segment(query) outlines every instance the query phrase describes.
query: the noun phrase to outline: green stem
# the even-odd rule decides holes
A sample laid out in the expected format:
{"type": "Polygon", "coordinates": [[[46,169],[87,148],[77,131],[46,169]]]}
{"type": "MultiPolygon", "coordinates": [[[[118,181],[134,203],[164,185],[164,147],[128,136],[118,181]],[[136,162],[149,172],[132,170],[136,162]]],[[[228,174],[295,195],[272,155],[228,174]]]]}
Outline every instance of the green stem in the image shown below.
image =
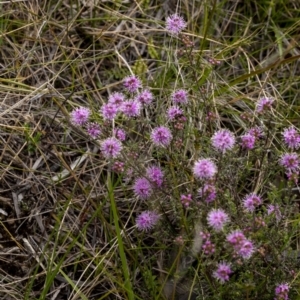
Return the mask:
{"type": "Polygon", "coordinates": [[[125,283],[124,285],[127,292],[128,298],[130,300],[134,300],[134,296],[130,279],[129,269],[128,266],[124,249],[123,241],[122,239],[120,227],[118,221],[119,220],[118,215],[117,209],[114,197],[114,188],[111,179],[111,173],[108,173],[107,181],[108,193],[111,205],[111,207],[113,214],[114,222],[116,230],[117,237],[119,250],[122,266],[123,272],[125,279],[125,283]]]}

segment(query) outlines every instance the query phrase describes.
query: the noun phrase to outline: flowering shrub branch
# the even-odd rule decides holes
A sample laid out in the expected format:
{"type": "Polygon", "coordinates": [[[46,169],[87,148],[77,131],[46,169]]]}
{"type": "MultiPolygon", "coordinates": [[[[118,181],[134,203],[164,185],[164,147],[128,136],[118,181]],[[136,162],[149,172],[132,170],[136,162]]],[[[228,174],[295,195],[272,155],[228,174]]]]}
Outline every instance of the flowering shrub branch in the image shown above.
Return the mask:
{"type": "MultiPolygon", "coordinates": [[[[77,126],[83,127],[91,138],[99,142],[100,153],[107,162],[108,169],[120,176],[122,188],[134,199],[143,212],[132,212],[136,219],[132,223],[136,229],[136,239],[142,239],[148,234],[157,232],[156,239],[163,243],[163,235],[168,236],[185,248],[187,254],[199,234],[203,241],[196,256],[198,261],[197,276],[210,297],[223,297],[227,299],[247,299],[272,299],[286,299],[296,277],[296,259],[284,260],[283,253],[288,249],[296,250],[296,242],[292,222],[297,219],[291,194],[283,196],[285,190],[289,191],[298,183],[300,136],[296,127],[287,125],[283,128],[269,128],[272,118],[280,120],[280,114],[275,113],[279,106],[275,98],[263,96],[254,100],[246,115],[242,113],[240,117],[244,120],[244,128],[222,121],[222,117],[209,96],[201,98],[201,88],[195,90],[188,84],[178,84],[161,100],[151,86],[145,86],[137,76],[133,75],[124,78],[122,91],[112,93],[105,104],[96,112],[91,113],[91,108],[79,107],[70,112],[71,122],[77,126]],[[174,236],[173,228],[191,239],[186,245],[181,235],[174,236]],[[282,188],[268,185],[279,175],[282,188]],[[197,222],[201,223],[203,231],[193,232],[197,222]],[[153,114],[159,102],[160,111],[153,114]],[[273,139],[274,135],[278,140],[278,146],[273,139]],[[198,111],[203,116],[199,122],[198,111]]],[[[166,29],[173,37],[182,40],[186,51],[181,54],[192,60],[190,49],[194,44],[188,44],[183,31],[188,26],[183,18],[176,14],[167,18],[166,29]]],[[[217,60],[209,59],[208,63],[211,73],[213,66],[220,64],[217,60]]],[[[127,266],[124,258],[123,267],[127,266]]]]}

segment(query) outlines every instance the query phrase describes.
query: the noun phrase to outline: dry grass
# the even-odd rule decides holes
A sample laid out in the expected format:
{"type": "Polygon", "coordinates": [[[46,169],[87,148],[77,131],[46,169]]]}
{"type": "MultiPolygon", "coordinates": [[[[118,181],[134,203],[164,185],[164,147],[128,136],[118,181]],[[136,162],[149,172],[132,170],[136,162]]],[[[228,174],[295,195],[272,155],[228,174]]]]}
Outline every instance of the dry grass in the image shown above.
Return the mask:
{"type": "MultiPolygon", "coordinates": [[[[299,21],[296,17],[300,7],[296,0],[280,6],[280,15],[276,15],[270,3],[243,4],[238,1],[211,1],[180,1],[181,11],[189,22],[188,36],[194,43],[192,63],[184,58],[170,56],[169,49],[173,47],[182,50],[175,40],[165,39],[164,18],[176,9],[175,1],[113,1],[71,0],[35,1],[0,1],[0,244],[0,299],[134,299],[162,299],[160,276],[164,277],[161,255],[173,243],[169,235],[151,252],[143,251],[143,246],[135,235],[133,218],[140,209],[130,190],[115,188],[114,200],[107,196],[107,164],[100,155],[98,143],[90,140],[83,130],[73,127],[69,120],[69,111],[78,106],[92,107],[96,112],[113,91],[118,91],[123,77],[132,73],[138,74],[156,93],[155,97],[164,99],[166,93],[178,82],[192,87],[195,115],[199,114],[197,101],[211,99],[222,123],[237,129],[245,126],[238,113],[254,107],[256,98],[264,93],[277,98],[291,111],[284,116],[290,122],[298,125],[299,98],[299,21]],[[220,60],[222,64],[213,69],[206,60],[211,57],[220,60]],[[150,261],[148,268],[139,266],[140,261],[150,261]],[[287,19],[285,24],[280,21],[286,15],[287,19]],[[131,284],[126,279],[130,272],[131,284]]],[[[149,249],[160,234],[156,232],[144,238],[149,249]]],[[[156,116],[160,108],[151,112],[156,116]]]]}

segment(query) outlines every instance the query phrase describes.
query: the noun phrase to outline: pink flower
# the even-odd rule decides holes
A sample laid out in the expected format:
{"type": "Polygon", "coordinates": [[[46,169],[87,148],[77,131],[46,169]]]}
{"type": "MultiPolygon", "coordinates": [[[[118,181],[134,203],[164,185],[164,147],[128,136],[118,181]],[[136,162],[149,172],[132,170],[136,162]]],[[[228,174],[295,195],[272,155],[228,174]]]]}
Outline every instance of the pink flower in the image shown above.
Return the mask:
{"type": "Polygon", "coordinates": [[[138,88],[142,87],[141,86],[141,82],[140,80],[137,76],[131,75],[133,76],[128,76],[124,78],[123,83],[125,88],[131,93],[137,92],[138,88]]]}
{"type": "Polygon", "coordinates": [[[152,229],[157,223],[159,219],[159,215],[156,213],[152,211],[143,211],[136,219],[136,226],[138,230],[142,231],[146,231],[146,232],[152,229]]]}
{"type": "Polygon", "coordinates": [[[264,133],[263,134],[263,129],[261,127],[255,126],[257,127],[254,127],[250,129],[249,128],[248,134],[249,134],[255,137],[255,139],[258,139],[263,137],[264,133]]]}
{"type": "Polygon", "coordinates": [[[199,196],[203,198],[207,203],[209,203],[215,200],[216,196],[216,189],[214,185],[206,183],[203,187],[198,190],[199,196]]]}
{"type": "Polygon", "coordinates": [[[205,255],[210,255],[214,253],[215,251],[215,244],[214,244],[209,240],[211,239],[208,239],[204,241],[202,247],[202,249],[205,255]]]}
{"type": "Polygon", "coordinates": [[[288,179],[288,180],[296,184],[298,183],[299,175],[299,171],[294,170],[292,171],[293,170],[288,170],[286,171],[286,175],[288,179]]]}
{"type": "Polygon", "coordinates": [[[126,137],[126,133],[123,129],[119,128],[115,128],[114,130],[114,134],[116,138],[120,141],[125,141],[126,137]]]}
{"type": "Polygon", "coordinates": [[[124,172],[124,162],[118,161],[116,161],[113,163],[112,170],[117,173],[121,173],[124,172]]]}
{"type": "Polygon", "coordinates": [[[176,14],[174,14],[166,18],[166,27],[167,31],[173,35],[177,36],[182,30],[186,28],[187,24],[186,23],[182,17],[176,14]]]}
{"type": "Polygon", "coordinates": [[[102,115],[104,120],[113,120],[116,116],[118,112],[118,109],[116,105],[112,103],[106,103],[108,104],[103,104],[100,110],[100,111],[102,115]]]}
{"type": "Polygon", "coordinates": [[[243,233],[239,230],[234,230],[236,231],[233,231],[229,234],[226,236],[226,240],[234,247],[239,249],[246,240],[246,238],[243,233]]]}
{"type": "Polygon", "coordinates": [[[287,283],[283,283],[278,285],[277,285],[275,289],[275,296],[276,296],[274,300],[288,300],[289,285],[287,283]]]}
{"type": "Polygon", "coordinates": [[[162,126],[158,127],[157,127],[152,130],[151,137],[152,142],[157,146],[165,147],[169,145],[170,144],[173,137],[172,138],[172,134],[169,128],[162,126]]]}
{"type": "Polygon", "coordinates": [[[245,237],[243,233],[239,230],[235,230],[226,236],[226,240],[232,245],[235,251],[235,253],[245,259],[249,259],[252,255],[255,249],[253,243],[245,237]]]}
{"type": "Polygon", "coordinates": [[[293,126],[290,127],[285,129],[283,133],[282,133],[284,141],[287,146],[292,149],[298,149],[300,145],[300,136],[297,131],[293,126]]]}
{"type": "Polygon", "coordinates": [[[95,122],[91,123],[88,123],[86,127],[87,133],[94,139],[96,139],[101,133],[100,125],[98,123],[94,123],[95,122]]]}
{"type": "Polygon", "coordinates": [[[101,142],[101,144],[100,148],[103,154],[106,158],[115,158],[119,156],[122,149],[122,145],[120,141],[113,137],[109,138],[107,138],[107,139],[101,142]]]}
{"type": "Polygon", "coordinates": [[[180,89],[175,91],[174,91],[171,96],[171,98],[174,104],[187,104],[188,100],[188,94],[186,90],[180,89]]]}
{"type": "Polygon", "coordinates": [[[183,110],[176,106],[174,106],[170,107],[167,111],[167,116],[169,120],[173,120],[177,118],[178,117],[183,116],[183,110]]]}
{"type": "Polygon", "coordinates": [[[73,110],[70,115],[71,121],[74,125],[81,126],[85,124],[88,120],[91,113],[91,112],[88,108],[80,107],[73,110]]]}
{"type": "Polygon", "coordinates": [[[241,246],[238,250],[237,253],[239,255],[243,258],[245,259],[249,259],[251,257],[255,250],[253,243],[249,240],[246,240],[241,246]]]}
{"type": "Polygon", "coordinates": [[[190,194],[186,195],[181,195],[181,203],[186,207],[188,207],[190,204],[192,200],[192,195],[190,194]]]}
{"type": "Polygon", "coordinates": [[[256,139],[255,140],[255,136],[248,133],[241,136],[241,139],[242,143],[241,141],[242,148],[244,148],[250,150],[254,148],[256,139]]]}
{"type": "Polygon", "coordinates": [[[197,161],[196,161],[193,168],[193,173],[196,178],[201,179],[210,179],[216,174],[217,170],[217,168],[213,161],[212,161],[209,159],[201,159],[197,161]]]}
{"type": "Polygon", "coordinates": [[[135,100],[140,102],[140,103],[144,105],[148,105],[152,102],[153,98],[153,94],[148,90],[146,90],[148,89],[144,90],[136,96],[135,100]]]}
{"type": "Polygon", "coordinates": [[[146,174],[150,181],[156,185],[157,187],[161,187],[163,182],[164,175],[160,167],[156,166],[151,166],[146,169],[146,174]]]}
{"type": "Polygon", "coordinates": [[[135,117],[140,115],[141,105],[141,103],[135,100],[131,101],[132,100],[127,100],[129,101],[125,101],[122,103],[121,110],[127,117],[135,117]]]}
{"type": "Polygon", "coordinates": [[[225,262],[221,262],[223,263],[219,263],[218,266],[217,270],[213,272],[213,277],[214,277],[219,280],[222,284],[229,280],[229,277],[232,272],[230,265],[231,264],[229,264],[225,262]]]}
{"type": "Polygon", "coordinates": [[[280,161],[279,163],[289,171],[297,171],[299,168],[299,157],[297,153],[286,153],[281,156],[280,161]]]}
{"type": "Polygon", "coordinates": [[[257,206],[261,205],[262,201],[260,197],[253,193],[248,195],[243,199],[243,205],[245,209],[249,212],[253,212],[257,206]]]}
{"type": "Polygon", "coordinates": [[[144,200],[148,199],[152,194],[153,192],[153,190],[149,181],[145,178],[137,178],[134,183],[134,187],[133,187],[135,195],[144,200]]]}
{"type": "Polygon", "coordinates": [[[274,102],[274,100],[270,98],[263,98],[259,99],[256,107],[256,111],[259,113],[263,113],[261,112],[271,109],[272,106],[274,102]]]}
{"type": "Polygon", "coordinates": [[[113,105],[117,108],[119,108],[123,102],[124,102],[125,98],[124,94],[116,92],[114,92],[114,93],[110,95],[108,99],[108,103],[114,104],[113,105]]]}
{"type": "Polygon", "coordinates": [[[207,219],[209,226],[210,226],[216,231],[221,231],[225,225],[229,220],[228,214],[223,210],[221,209],[212,209],[208,214],[207,219]]]}
{"type": "Polygon", "coordinates": [[[235,143],[235,138],[233,134],[233,133],[226,129],[222,129],[214,133],[213,137],[211,138],[213,147],[219,151],[220,151],[223,153],[224,153],[228,150],[232,149],[235,143]]]}

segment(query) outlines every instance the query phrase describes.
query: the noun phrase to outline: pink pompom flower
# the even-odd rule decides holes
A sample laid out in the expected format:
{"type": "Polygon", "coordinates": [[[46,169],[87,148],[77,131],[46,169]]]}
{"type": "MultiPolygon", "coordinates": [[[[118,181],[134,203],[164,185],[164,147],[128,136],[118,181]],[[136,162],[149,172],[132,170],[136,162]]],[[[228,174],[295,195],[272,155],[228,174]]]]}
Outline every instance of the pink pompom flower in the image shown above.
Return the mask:
{"type": "Polygon", "coordinates": [[[178,104],[187,104],[188,102],[188,93],[187,91],[183,89],[179,89],[179,90],[174,91],[171,96],[171,98],[173,102],[175,105],[178,104]]]}
{"type": "Polygon", "coordinates": [[[153,97],[154,98],[152,93],[147,89],[145,90],[144,90],[136,96],[135,100],[140,102],[141,104],[145,105],[149,105],[153,101],[153,97]]]}
{"type": "Polygon", "coordinates": [[[115,105],[118,109],[121,105],[125,100],[125,95],[121,93],[115,92],[114,93],[110,95],[108,99],[108,103],[110,103],[114,105],[115,105]]]}
{"type": "Polygon", "coordinates": [[[256,110],[259,113],[261,113],[265,111],[270,110],[274,102],[274,100],[270,98],[265,97],[260,99],[259,99],[257,103],[256,110]]]}
{"type": "Polygon", "coordinates": [[[222,129],[214,133],[213,137],[211,139],[213,147],[217,150],[223,153],[224,153],[228,150],[232,149],[235,143],[235,139],[234,134],[230,131],[226,129],[222,129]]]}
{"type": "Polygon", "coordinates": [[[94,122],[90,123],[89,122],[86,126],[86,130],[90,137],[94,139],[96,139],[101,133],[101,129],[99,124],[94,122]]]}
{"type": "Polygon", "coordinates": [[[235,230],[230,233],[226,236],[226,240],[233,246],[235,253],[245,259],[249,259],[252,255],[255,249],[253,243],[245,237],[243,233],[239,230],[235,230]]]}
{"type": "Polygon", "coordinates": [[[118,157],[120,154],[122,149],[122,145],[120,141],[117,139],[113,137],[109,138],[108,138],[101,142],[100,149],[104,156],[105,157],[109,159],[118,157]]]}
{"type": "Polygon", "coordinates": [[[255,136],[249,133],[247,133],[241,136],[241,144],[242,148],[249,150],[253,149],[254,148],[256,139],[255,136]]]}
{"type": "Polygon", "coordinates": [[[166,18],[166,28],[169,33],[176,36],[184,29],[185,29],[187,25],[183,18],[180,16],[176,14],[174,14],[166,18]]]}
{"type": "Polygon", "coordinates": [[[100,112],[102,115],[104,120],[113,120],[116,116],[118,112],[118,109],[116,105],[112,103],[105,103],[107,104],[103,104],[100,110],[100,112]]]}
{"type": "Polygon", "coordinates": [[[112,131],[114,132],[114,136],[120,141],[125,141],[126,137],[126,133],[125,130],[124,130],[120,128],[116,128],[112,131]]]}
{"type": "Polygon", "coordinates": [[[183,116],[183,110],[177,106],[174,106],[170,107],[167,111],[167,116],[169,120],[174,120],[179,117],[183,116]]]}
{"type": "Polygon", "coordinates": [[[121,110],[125,116],[126,115],[128,117],[136,117],[140,115],[141,107],[141,103],[135,100],[132,101],[130,100],[126,101],[124,101],[121,106],[121,110]]]}
{"type": "Polygon", "coordinates": [[[70,115],[71,121],[74,125],[81,126],[83,126],[88,120],[91,113],[90,109],[83,107],[78,107],[72,111],[70,115]]]}
{"type": "Polygon", "coordinates": [[[226,240],[233,246],[235,247],[239,247],[245,242],[246,238],[242,231],[238,230],[234,230],[226,236],[226,240]]]}
{"type": "Polygon", "coordinates": [[[243,258],[244,259],[249,259],[251,257],[255,250],[253,243],[249,240],[248,239],[244,241],[244,242],[238,250],[237,249],[237,254],[243,258]]]}
{"type": "Polygon", "coordinates": [[[158,127],[157,127],[152,130],[151,137],[152,142],[157,146],[166,147],[170,144],[173,137],[171,132],[169,128],[162,126],[158,127]]]}
{"type": "Polygon", "coordinates": [[[199,196],[203,199],[208,203],[213,202],[216,198],[217,195],[215,186],[211,184],[206,183],[203,187],[198,190],[199,196]]]}
{"type": "Polygon", "coordinates": [[[300,145],[300,136],[295,127],[291,126],[291,127],[285,129],[282,134],[283,136],[284,142],[287,146],[288,147],[292,149],[298,149],[300,145]]]}
{"type": "Polygon", "coordinates": [[[143,200],[145,200],[149,198],[152,195],[153,191],[152,187],[148,179],[144,178],[139,178],[135,180],[133,188],[134,190],[135,195],[143,200]]]}
{"type": "Polygon", "coordinates": [[[136,76],[132,75],[124,78],[123,82],[124,86],[127,90],[128,92],[133,93],[138,91],[138,90],[142,85],[140,79],[136,76]]]}
{"type": "Polygon", "coordinates": [[[221,263],[219,263],[216,271],[213,272],[213,277],[214,277],[222,283],[222,284],[229,280],[229,276],[231,275],[232,271],[229,263],[223,262],[221,263]]]}
{"type": "Polygon", "coordinates": [[[281,165],[287,169],[287,171],[298,171],[299,169],[299,157],[297,153],[286,153],[282,155],[279,162],[280,164],[281,165]]]}
{"type": "Polygon", "coordinates": [[[201,179],[211,179],[217,172],[217,168],[214,162],[210,159],[201,159],[197,161],[196,161],[193,168],[193,173],[196,178],[201,179]]]}
{"type": "Polygon", "coordinates": [[[208,213],[207,218],[208,224],[216,231],[221,231],[225,225],[225,224],[229,222],[229,217],[227,213],[222,209],[213,209],[208,213]]]}
{"type": "Polygon", "coordinates": [[[261,197],[253,193],[246,195],[245,198],[243,200],[243,205],[247,212],[253,212],[257,206],[261,205],[262,201],[261,197]]]}
{"type": "Polygon", "coordinates": [[[159,219],[159,215],[155,212],[151,211],[143,211],[136,219],[136,226],[138,230],[147,232],[148,231],[152,229],[157,223],[159,219]]]}
{"type": "Polygon", "coordinates": [[[146,169],[146,174],[150,181],[158,187],[161,187],[163,182],[164,176],[164,175],[160,167],[156,166],[151,166],[146,169]]]}

